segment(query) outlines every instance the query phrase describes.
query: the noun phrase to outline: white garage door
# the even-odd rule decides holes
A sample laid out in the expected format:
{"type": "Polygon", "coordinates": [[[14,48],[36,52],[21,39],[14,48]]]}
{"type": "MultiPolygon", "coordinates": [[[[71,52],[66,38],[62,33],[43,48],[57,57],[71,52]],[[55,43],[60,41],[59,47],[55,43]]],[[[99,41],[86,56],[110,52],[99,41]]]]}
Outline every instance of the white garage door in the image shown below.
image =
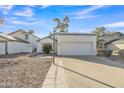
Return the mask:
{"type": "Polygon", "coordinates": [[[61,43],[61,55],[92,55],[92,43],[90,42],[86,42],[88,43],[83,42],[77,43],[78,42],[74,43],[71,43],[67,42],[69,43],[61,43]]]}

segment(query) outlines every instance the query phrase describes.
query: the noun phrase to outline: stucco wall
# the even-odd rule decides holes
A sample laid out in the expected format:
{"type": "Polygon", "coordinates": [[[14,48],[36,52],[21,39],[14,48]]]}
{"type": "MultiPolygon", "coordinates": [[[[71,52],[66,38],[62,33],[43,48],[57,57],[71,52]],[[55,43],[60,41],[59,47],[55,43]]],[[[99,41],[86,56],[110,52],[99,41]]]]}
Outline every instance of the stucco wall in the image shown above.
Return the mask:
{"type": "MultiPolygon", "coordinates": [[[[22,53],[31,53],[32,51],[32,46],[31,48],[30,44],[18,42],[9,42],[7,43],[8,47],[7,45],[8,54],[22,53]]],[[[5,43],[3,42],[2,44],[0,41],[0,55],[5,55],[5,43]]]]}
{"type": "MultiPolygon", "coordinates": [[[[27,34],[30,36],[28,36],[28,40],[26,40],[26,41],[30,42],[30,46],[34,49],[35,48],[37,48],[37,43],[36,42],[39,38],[36,37],[31,34],[27,34]]],[[[12,36],[25,40],[25,34],[26,33],[20,32],[12,34],[12,36]]]]}
{"type": "Polygon", "coordinates": [[[17,32],[19,33],[14,33],[10,35],[12,36],[25,40],[25,34],[21,32],[17,32]]]}
{"type": "Polygon", "coordinates": [[[4,55],[5,53],[5,43],[4,42],[0,42],[0,55],[4,55]]]}
{"type": "Polygon", "coordinates": [[[8,53],[10,54],[17,53],[28,52],[32,52],[32,49],[30,45],[25,43],[17,42],[8,42],[8,53]]]}

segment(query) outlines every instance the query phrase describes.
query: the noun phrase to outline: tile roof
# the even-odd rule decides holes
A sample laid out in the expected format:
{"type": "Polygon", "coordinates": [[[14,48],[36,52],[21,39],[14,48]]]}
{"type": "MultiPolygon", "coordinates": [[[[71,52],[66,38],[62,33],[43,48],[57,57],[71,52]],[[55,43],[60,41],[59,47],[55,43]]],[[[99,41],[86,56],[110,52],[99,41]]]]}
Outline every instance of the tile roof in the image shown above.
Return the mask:
{"type": "Polygon", "coordinates": [[[0,37],[1,37],[9,41],[14,41],[19,42],[28,43],[30,43],[26,41],[19,38],[8,35],[1,33],[0,32],[0,37]]]}
{"type": "Polygon", "coordinates": [[[8,40],[13,41],[17,40],[13,37],[12,36],[1,33],[0,32],[0,37],[1,37],[8,40]]]}

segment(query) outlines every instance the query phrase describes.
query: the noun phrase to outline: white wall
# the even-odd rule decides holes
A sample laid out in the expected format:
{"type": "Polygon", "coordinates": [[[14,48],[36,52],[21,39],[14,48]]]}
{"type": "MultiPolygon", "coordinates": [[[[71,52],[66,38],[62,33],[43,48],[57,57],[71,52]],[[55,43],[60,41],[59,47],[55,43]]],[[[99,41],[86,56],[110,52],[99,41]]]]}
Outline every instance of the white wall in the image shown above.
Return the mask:
{"type": "Polygon", "coordinates": [[[25,34],[21,32],[16,32],[18,33],[14,33],[10,35],[18,38],[19,38],[23,40],[25,40],[25,34]]]}
{"type": "Polygon", "coordinates": [[[25,52],[23,53],[32,52],[32,49],[30,45],[25,43],[17,42],[8,42],[8,54],[21,53],[25,52]]]}
{"type": "MultiPolygon", "coordinates": [[[[28,35],[28,40],[25,41],[31,42],[30,43],[31,48],[32,46],[32,49],[37,48],[37,44],[36,41],[40,39],[39,38],[32,35],[33,34],[28,34],[29,36],[28,35]]],[[[12,36],[25,40],[25,35],[26,34],[22,32],[18,32],[13,34],[12,35],[12,36]]]]}
{"type": "Polygon", "coordinates": [[[96,51],[96,36],[94,35],[57,35],[58,45],[58,55],[61,54],[61,43],[66,42],[79,42],[77,43],[84,42],[84,43],[87,42],[92,43],[92,55],[96,55],[97,54],[96,51]]]}
{"type": "Polygon", "coordinates": [[[30,34],[29,35],[29,41],[32,48],[33,49],[38,47],[37,44],[37,42],[36,41],[40,39],[30,34]]]}
{"type": "MultiPolygon", "coordinates": [[[[86,42],[92,43],[92,55],[96,55],[97,54],[96,51],[96,36],[94,35],[57,35],[56,37],[58,41],[57,44],[58,45],[57,50],[58,54],[60,54],[61,47],[60,44],[64,42],[78,42],[78,43],[82,42],[86,43],[84,42],[88,43],[86,42]]],[[[38,49],[38,53],[42,53],[42,45],[45,43],[49,43],[53,44],[53,40],[47,37],[43,39],[41,39],[38,43],[37,41],[38,49]]]]}
{"type": "Polygon", "coordinates": [[[4,55],[5,53],[5,43],[4,42],[0,42],[0,55],[4,55]]]}

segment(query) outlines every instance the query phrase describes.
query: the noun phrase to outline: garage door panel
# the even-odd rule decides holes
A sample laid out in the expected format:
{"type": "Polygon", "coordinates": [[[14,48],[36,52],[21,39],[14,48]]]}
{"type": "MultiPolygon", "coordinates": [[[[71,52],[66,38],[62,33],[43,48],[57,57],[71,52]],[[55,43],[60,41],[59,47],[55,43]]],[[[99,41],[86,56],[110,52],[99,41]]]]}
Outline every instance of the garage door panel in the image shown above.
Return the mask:
{"type": "Polygon", "coordinates": [[[61,43],[61,48],[62,46],[61,50],[62,48],[61,53],[61,55],[91,55],[91,50],[92,52],[91,48],[92,50],[92,43],[89,42],[87,43],[82,42],[78,43],[73,43],[69,42],[67,43],[61,43]]]}

